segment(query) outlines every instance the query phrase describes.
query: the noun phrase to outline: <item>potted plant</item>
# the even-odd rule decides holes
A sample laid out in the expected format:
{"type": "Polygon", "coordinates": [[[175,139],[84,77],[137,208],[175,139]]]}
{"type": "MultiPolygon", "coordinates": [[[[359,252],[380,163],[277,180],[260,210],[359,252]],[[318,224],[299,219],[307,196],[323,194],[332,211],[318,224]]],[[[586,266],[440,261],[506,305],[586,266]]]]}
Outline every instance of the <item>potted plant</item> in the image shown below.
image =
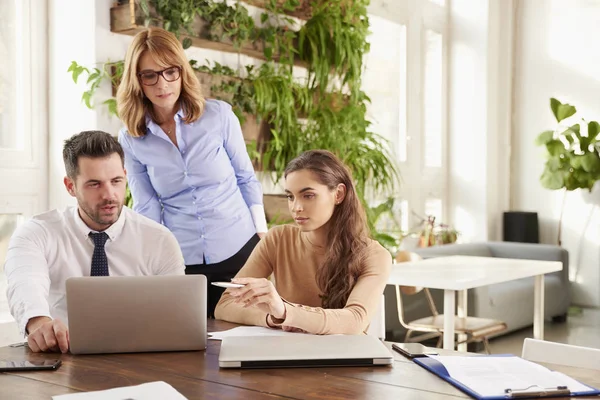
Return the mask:
{"type": "Polygon", "coordinates": [[[557,241],[561,246],[561,232],[563,211],[567,192],[579,189],[586,189],[590,192],[594,185],[600,178],[600,155],[599,151],[600,141],[600,124],[595,121],[587,121],[582,118],[574,124],[572,120],[577,111],[574,105],[564,104],[555,98],[551,98],[550,107],[558,125],[553,129],[542,132],[536,139],[536,144],[546,148],[546,161],[543,173],[540,177],[540,181],[543,187],[552,190],[564,190],[563,201],[559,220],[557,241]],[[571,123],[567,123],[568,118],[571,123]]]}

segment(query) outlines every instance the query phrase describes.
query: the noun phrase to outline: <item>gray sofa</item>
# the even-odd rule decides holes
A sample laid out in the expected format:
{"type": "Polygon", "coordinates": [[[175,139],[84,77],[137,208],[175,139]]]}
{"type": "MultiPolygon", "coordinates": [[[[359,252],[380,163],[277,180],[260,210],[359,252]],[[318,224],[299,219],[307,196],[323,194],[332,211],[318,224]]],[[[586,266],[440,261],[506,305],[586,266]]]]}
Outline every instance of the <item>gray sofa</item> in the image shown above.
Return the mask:
{"type": "MultiPolygon", "coordinates": [[[[569,280],[569,268],[568,251],[558,246],[537,244],[506,242],[483,242],[485,243],[455,244],[416,249],[414,252],[425,258],[455,255],[462,255],[554,261],[562,261],[564,270],[545,275],[545,318],[558,322],[565,321],[571,298],[571,290],[569,280]]],[[[468,315],[497,319],[505,322],[509,328],[503,334],[533,325],[534,278],[532,277],[468,290],[468,315]]],[[[392,286],[387,286],[385,292],[386,324],[386,339],[391,340],[403,340],[405,331],[398,321],[395,290],[392,286]]],[[[403,295],[405,322],[431,315],[422,291],[421,293],[410,296],[403,295]]],[[[431,292],[439,312],[443,312],[443,291],[433,289],[431,292]]]]}

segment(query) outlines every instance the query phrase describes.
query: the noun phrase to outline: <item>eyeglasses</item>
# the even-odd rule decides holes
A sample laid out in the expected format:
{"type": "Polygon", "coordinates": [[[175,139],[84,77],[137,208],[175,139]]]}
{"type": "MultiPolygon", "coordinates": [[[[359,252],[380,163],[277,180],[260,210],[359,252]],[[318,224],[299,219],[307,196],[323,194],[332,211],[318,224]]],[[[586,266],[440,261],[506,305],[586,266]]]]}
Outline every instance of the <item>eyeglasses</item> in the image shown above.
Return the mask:
{"type": "Polygon", "coordinates": [[[171,82],[175,81],[179,79],[181,74],[181,67],[175,66],[160,71],[156,71],[148,70],[137,73],[138,78],[142,84],[148,86],[152,86],[157,84],[160,76],[162,76],[167,82],[171,82]]]}

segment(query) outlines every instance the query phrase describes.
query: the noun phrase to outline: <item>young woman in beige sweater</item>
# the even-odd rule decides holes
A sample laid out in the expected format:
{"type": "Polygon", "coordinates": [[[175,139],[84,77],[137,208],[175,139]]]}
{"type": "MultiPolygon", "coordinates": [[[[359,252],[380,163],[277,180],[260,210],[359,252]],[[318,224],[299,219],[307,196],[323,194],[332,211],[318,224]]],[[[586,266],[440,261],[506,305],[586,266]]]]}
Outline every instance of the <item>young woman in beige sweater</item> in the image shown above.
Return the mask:
{"type": "Polygon", "coordinates": [[[371,319],[378,309],[392,263],[390,253],[374,240],[370,239],[364,210],[359,200],[348,168],[330,152],[321,150],[307,151],[290,162],[284,172],[285,186],[289,208],[296,224],[273,227],[254,250],[246,263],[231,282],[245,285],[240,288],[228,289],[222,296],[215,310],[215,318],[232,322],[320,334],[360,334],[366,331],[371,319]],[[273,274],[276,287],[268,278],[273,274]]]}

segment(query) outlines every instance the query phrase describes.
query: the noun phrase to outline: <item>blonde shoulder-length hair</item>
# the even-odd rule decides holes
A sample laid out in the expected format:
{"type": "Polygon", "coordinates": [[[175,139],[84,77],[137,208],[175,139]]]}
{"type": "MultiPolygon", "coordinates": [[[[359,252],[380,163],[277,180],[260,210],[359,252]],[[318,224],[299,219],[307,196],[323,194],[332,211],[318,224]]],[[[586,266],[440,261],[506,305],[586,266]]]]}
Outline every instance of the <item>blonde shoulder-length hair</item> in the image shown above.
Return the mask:
{"type": "Polygon", "coordinates": [[[147,51],[157,63],[166,68],[173,66],[181,66],[181,93],[177,103],[185,113],[184,122],[191,123],[199,119],[203,112],[205,99],[202,95],[200,83],[188,61],[181,44],[173,34],[161,28],[150,28],[137,34],[129,47],[125,58],[123,76],[117,92],[117,104],[119,117],[125,125],[130,135],[136,137],[144,136],[146,132],[146,117],[147,113],[155,122],[162,122],[157,120],[151,101],[145,96],[137,76],[140,58],[147,51]]]}

